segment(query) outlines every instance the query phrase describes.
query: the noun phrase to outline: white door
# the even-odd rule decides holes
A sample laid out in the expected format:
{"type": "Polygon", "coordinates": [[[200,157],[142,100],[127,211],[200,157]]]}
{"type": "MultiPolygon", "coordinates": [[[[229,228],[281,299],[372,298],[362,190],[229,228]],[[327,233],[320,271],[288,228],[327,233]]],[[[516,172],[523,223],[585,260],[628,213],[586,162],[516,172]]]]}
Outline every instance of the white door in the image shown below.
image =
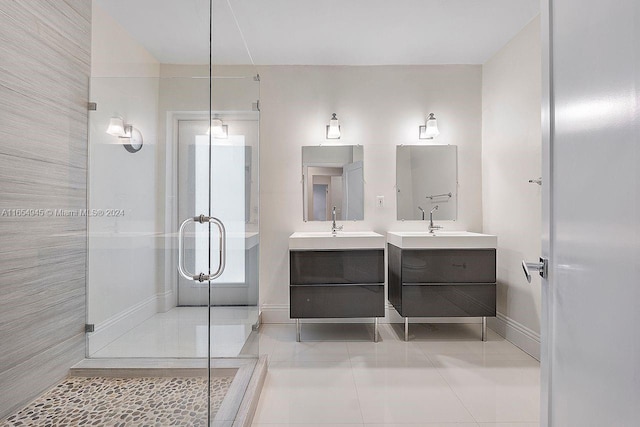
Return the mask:
{"type": "Polygon", "coordinates": [[[346,164],[343,169],[343,184],[344,188],[343,193],[344,200],[343,203],[343,220],[362,220],[364,217],[364,193],[364,185],[363,164],[362,160],[357,162],[346,164]]]}
{"type": "Polygon", "coordinates": [[[327,201],[328,185],[324,184],[317,184],[313,183],[313,197],[312,201],[313,207],[313,221],[326,221],[327,217],[327,201]]]}
{"type": "MultiPolygon", "coordinates": [[[[202,306],[208,304],[219,306],[249,306],[257,304],[258,289],[257,278],[257,265],[253,261],[256,255],[256,235],[249,230],[257,212],[252,212],[251,198],[259,190],[251,185],[253,172],[254,152],[252,144],[257,140],[257,120],[226,120],[230,135],[224,139],[214,138],[209,147],[208,120],[178,120],[178,218],[184,219],[195,215],[199,212],[208,212],[210,199],[213,215],[222,221],[226,229],[226,266],[221,276],[212,281],[211,299],[207,293],[209,283],[190,280],[178,275],[178,306],[202,306]]],[[[184,239],[184,261],[188,271],[205,271],[209,264],[215,267],[218,263],[218,234],[214,226],[210,234],[206,232],[209,225],[194,224],[186,229],[184,239]]]]}
{"type": "Polygon", "coordinates": [[[549,258],[548,280],[543,280],[542,345],[542,426],[640,426],[640,0],[548,0],[542,6],[543,38],[548,42],[543,56],[550,78],[545,85],[542,98],[548,97],[543,108],[546,135],[544,144],[543,225],[548,232],[543,239],[543,256],[549,258]]]}

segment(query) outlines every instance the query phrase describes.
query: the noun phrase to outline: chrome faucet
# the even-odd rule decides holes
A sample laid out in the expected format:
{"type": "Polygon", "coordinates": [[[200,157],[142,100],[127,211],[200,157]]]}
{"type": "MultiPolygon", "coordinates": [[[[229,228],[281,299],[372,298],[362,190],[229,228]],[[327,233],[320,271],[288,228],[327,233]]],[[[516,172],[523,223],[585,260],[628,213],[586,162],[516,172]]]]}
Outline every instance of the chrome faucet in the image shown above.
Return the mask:
{"type": "Polygon", "coordinates": [[[439,208],[439,205],[437,205],[430,211],[429,216],[429,232],[433,234],[436,229],[440,229],[443,227],[441,226],[434,225],[433,220],[433,212],[439,208]]]}
{"type": "Polygon", "coordinates": [[[332,235],[335,236],[337,235],[337,231],[341,231],[343,229],[343,225],[339,226],[336,225],[336,208],[337,207],[333,206],[332,211],[332,235]]]}
{"type": "Polygon", "coordinates": [[[425,218],[425,213],[424,208],[423,210],[420,206],[416,207],[421,211],[422,215],[422,219],[424,222],[425,218]]]}

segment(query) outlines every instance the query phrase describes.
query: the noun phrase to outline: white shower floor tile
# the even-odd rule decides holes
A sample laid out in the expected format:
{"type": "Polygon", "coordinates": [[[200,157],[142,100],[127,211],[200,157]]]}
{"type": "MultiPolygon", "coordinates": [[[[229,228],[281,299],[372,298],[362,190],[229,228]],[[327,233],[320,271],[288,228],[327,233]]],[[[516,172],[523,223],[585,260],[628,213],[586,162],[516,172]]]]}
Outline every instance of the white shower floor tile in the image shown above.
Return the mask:
{"type": "MultiPolygon", "coordinates": [[[[101,358],[128,357],[150,357],[154,358],[173,357],[207,357],[207,347],[208,315],[206,307],[177,307],[165,313],[158,313],[102,348],[89,353],[91,357],[101,358]]],[[[212,307],[211,316],[211,357],[235,357],[239,355],[258,317],[257,307],[212,307]]]]}

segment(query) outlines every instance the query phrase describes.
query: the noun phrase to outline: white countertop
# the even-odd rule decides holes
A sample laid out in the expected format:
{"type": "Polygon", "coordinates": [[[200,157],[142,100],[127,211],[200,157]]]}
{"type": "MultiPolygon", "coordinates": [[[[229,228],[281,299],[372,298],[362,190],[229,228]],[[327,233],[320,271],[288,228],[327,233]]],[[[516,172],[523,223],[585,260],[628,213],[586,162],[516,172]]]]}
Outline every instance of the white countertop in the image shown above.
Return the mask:
{"type": "Polygon", "coordinates": [[[387,242],[397,247],[404,249],[454,249],[497,248],[497,236],[463,231],[436,231],[432,234],[427,231],[391,231],[387,233],[387,242]]]}
{"type": "Polygon", "coordinates": [[[289,250],[339,250],[362,249],[384,249],[386,240],[384,236],[374,232],[368,231],[360,231],[348,232],[338,231],[335,236],[329,231],[325,232],[295,232],[289,238],[289,250]]]}

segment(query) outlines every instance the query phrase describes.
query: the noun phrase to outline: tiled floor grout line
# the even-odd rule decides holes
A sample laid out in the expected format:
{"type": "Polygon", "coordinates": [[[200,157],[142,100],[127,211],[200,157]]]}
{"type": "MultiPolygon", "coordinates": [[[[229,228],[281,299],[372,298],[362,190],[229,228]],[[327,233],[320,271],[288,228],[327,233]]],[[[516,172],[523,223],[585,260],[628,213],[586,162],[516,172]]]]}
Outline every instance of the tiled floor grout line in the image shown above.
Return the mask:
{"type": "Polygon", "coordinates": [[[419,349],[427,358],[433,366],[436,371],[456,397],[461,404],[474,421],[479,427],[479,422],[467,406],[462,399],[440,371],[440,370],[436,365],[431,357],[421,349],[419,349]]]}
{"type": "Polygon", "coordinates": [[[351,358],[351,352],[350,352],[348,344],[346,345],[351,375],[354,385],[354,387],[358,402],[358,406],[360,413],[363,427],[364,425],[364,414],[362,408],[362,404],[358,390],[358,387],[355,379],[355,375],[353,367],[353,362],[351,358]]]}
{"type": "MultiPolygon", "coordinates": [[[[406,342],[403,339],[404,344],[409,347],[408,350],[416,350],[423,355],[425,359],[429,362],[436,371],[438,375],[447,385],[467,412],[469,416],[473,419],[474,424],[478,425],[479,427],[479,423],[465,404],[441,373],[427,353],[424,352],[421,348],[410,341],[406,342]]],[[[349,353],[349,357],[352,371],[353,371],[353,366],[350,353],[347,344],[347,349],[349,353]]],[[[362,414],[363,422],[365,427],[367,425],[364,421],[364,414],[362,414]]],[[[356,394],[358,389],[356,383],[356,394]]],[[[381,338],[379,342],[384,342],[381,338]]],[[[401,338],[396,336],[395,338],[401,338]]],[[[407,363],[410,361],[406,361],[407,363]]],[[[354,380],[355,382],[355,375],[354,380]]]]}
{"type": "Polygon", "coordinates": [[[436,371],[438,375],[447,385],[452,392],[456,397],[460,403],[464,408],[477,426],[480,427],[478,422],[469,409],[451,386],[444,376],[442,375],[432,359],[421,347],[409,341],[407,344],[413,344],[413,348],[422,354],[429,362],[436,371]]]}

